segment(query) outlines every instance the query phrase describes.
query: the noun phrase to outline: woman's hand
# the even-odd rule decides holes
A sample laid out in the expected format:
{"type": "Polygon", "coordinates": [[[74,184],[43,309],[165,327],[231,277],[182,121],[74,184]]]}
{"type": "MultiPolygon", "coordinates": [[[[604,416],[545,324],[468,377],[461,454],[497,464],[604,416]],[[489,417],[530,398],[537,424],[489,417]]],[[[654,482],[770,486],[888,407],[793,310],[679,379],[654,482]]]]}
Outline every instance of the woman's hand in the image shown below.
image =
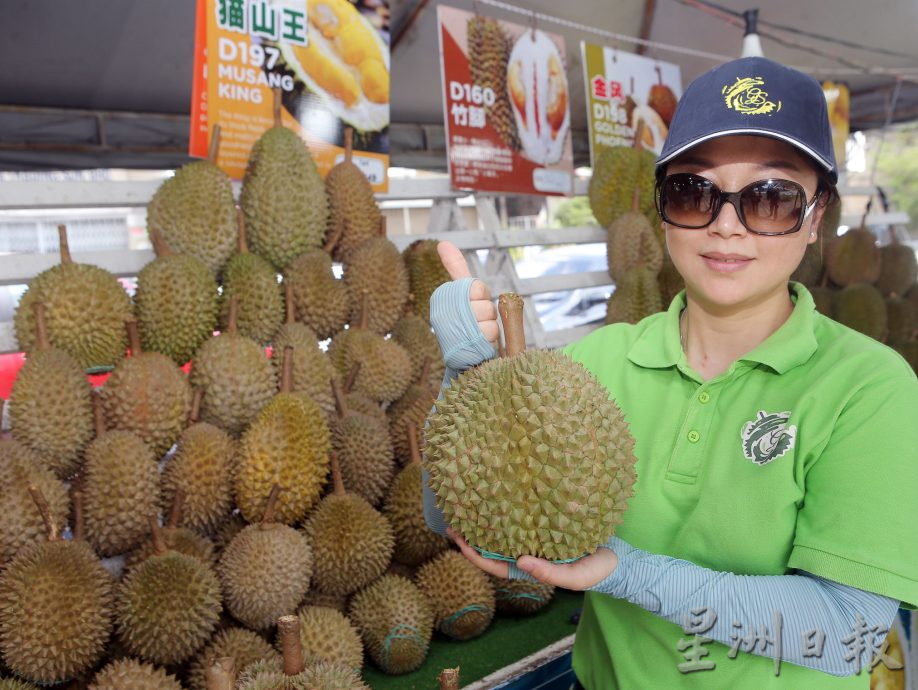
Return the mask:
{"type": "MultiPolygon", "coordinates": [[[[477,322],[486,340],[497,350],[499,332],[496,309],[492,301],[490,290],[482,281],[476,279],[472,285],[470,294],[471,306],[477,322]]],[[[442,264],[453,280],[472,276],[464,257],[461,252],[453,243],[441,240],[438,244],[438,251],[442,264]]]]}
{"type": "MultiPolygon", "coordinates": [[[[595,553],[568,564],[558,564],[532,556],[523,556],[517,560],[517,567],[528,573],[540,582],[575,591],[580,591],[589,589],[611,575],[617,565],[617,555],[610,549],[601,546],[595,553]]],[[[448,536],[454,541],[468,560],[485,572],[504,579],[508,578],[509,562],[484,558],[450,527],[447,531],[448,536]]]]}

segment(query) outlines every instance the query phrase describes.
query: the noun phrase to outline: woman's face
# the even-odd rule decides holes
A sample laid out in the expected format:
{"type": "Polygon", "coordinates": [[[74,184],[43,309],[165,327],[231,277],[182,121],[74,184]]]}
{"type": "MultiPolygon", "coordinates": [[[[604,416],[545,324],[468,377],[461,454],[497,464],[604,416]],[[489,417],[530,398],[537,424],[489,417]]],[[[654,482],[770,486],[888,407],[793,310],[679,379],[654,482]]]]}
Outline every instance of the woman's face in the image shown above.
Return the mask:
{"type": "MultiPolygon", "coordinates": [[[[762,236],[751,233],[742,225],[732,204],[725,203],[716,219],[705,228],[693,230],[664,225],[668,250],[676,267],[684,278],[689,296],[711,310],[721,312],[756,305],[786,290],[788,279],[800,262],[807,245],[817,240],[814,232],[823,214],[819,203],[796,233],[777,236],[762,236]]],[[[789,144],[770,138],[748,135],[730,135],[704,142],[676,159],[667,166],[667,174],[686,172],[704,176],[723,191],[738,191],[752,182],[768,178],[789,179],[802,185],[810,202],[817,190],[818,176],[811,164],[789,144]]]]}

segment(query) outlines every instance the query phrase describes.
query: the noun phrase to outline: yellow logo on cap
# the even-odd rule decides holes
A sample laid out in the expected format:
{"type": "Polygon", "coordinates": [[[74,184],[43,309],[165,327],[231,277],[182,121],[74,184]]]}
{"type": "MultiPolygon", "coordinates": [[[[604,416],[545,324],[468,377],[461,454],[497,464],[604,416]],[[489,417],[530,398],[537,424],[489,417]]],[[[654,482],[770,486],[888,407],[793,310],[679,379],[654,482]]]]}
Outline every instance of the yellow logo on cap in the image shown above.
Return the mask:
{"type": "Polygon", "coordinates": [[[751,77],[741,78],[737,77],[736,82],[732,85],[725,85],[722,90],[727,107],[740,113],[749,115],[768,114],[781,110],[781,101],[775,102],[768,100],[768,93],[760,88],[764,83],[764,79],[760,77],[751,77]]]}

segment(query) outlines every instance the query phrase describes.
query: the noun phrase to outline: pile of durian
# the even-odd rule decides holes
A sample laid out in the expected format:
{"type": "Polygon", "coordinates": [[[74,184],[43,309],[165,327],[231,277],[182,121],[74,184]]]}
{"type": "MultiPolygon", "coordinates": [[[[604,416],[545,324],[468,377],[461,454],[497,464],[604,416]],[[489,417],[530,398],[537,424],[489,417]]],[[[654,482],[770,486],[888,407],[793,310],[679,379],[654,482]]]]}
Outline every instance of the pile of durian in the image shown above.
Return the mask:
{"type": "Polygon", "coordinates": [[[210,159],[188,164],[160,187],[149,207],[148,224],[157,257],[141,270],[132,299],[111,273],[72,261],[61,228],[61,263],[32,279],[15,316],[16,332],[27,358],[7,401],[12,437],[0,442],[0,688],[78,688],[131,690],[313,688],[366,689],[359,675],[365,661],[393,675],[421,667],[434,631],[462,640],[481,634],[498,611],[529,615],[545,605],[553,593],[549,586],[494,583],[426,528],[423,520],[418,436],[443,376],[441,354],[427,319],[429,294],[447,278],[431,241],[416,242],[401,254],[383,233],[381,214],[366,179],[348,156],[322,181],[303,141],[276,121],[252,148],[237,209],[229,180],[210,159]],[[112,370],[101,388],[93,391],[85,372],[98,367],[112,370]],[[286,616],[286,638],[278,635],[278,620],[286,616]],[[332,262],[343,263],[343,278],[335,278],[332,262]]]}

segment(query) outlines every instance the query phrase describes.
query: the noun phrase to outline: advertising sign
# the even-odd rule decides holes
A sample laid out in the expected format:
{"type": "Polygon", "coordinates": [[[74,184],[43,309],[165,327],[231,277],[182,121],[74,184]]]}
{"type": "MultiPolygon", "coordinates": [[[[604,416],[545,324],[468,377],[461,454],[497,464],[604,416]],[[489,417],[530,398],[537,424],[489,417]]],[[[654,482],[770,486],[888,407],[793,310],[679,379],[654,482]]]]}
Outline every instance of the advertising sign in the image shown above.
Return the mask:
{"type": "Polygon", "coordinates": [[[241,179],[252,144],[273,122],[272,89],[282,90],[282,123],[300,134],[309,146],[319,171],[324,175],[343,157],[344,131],[349,126],[355,130],[353,162],[364,171],[377,192],[387,188],[390,63],[387,2],[369,0],[198,0],[198,17],[197,38],[203,45],[196,46],[190,154],[205,157],[213,125],[221,125],[221,138],[217,162],[232,178],[241,179]]]}
{"type": "Polygon", "coordinates": [[[499,192],[529,194],[568,194],[572,191],[573,169],[569,104],[569,86],[565,69],[565,51],[562,37],[537,28],[510,23],[440,5],[438,12],[444,106],[451,181],[455,187],[499,192]]]}

